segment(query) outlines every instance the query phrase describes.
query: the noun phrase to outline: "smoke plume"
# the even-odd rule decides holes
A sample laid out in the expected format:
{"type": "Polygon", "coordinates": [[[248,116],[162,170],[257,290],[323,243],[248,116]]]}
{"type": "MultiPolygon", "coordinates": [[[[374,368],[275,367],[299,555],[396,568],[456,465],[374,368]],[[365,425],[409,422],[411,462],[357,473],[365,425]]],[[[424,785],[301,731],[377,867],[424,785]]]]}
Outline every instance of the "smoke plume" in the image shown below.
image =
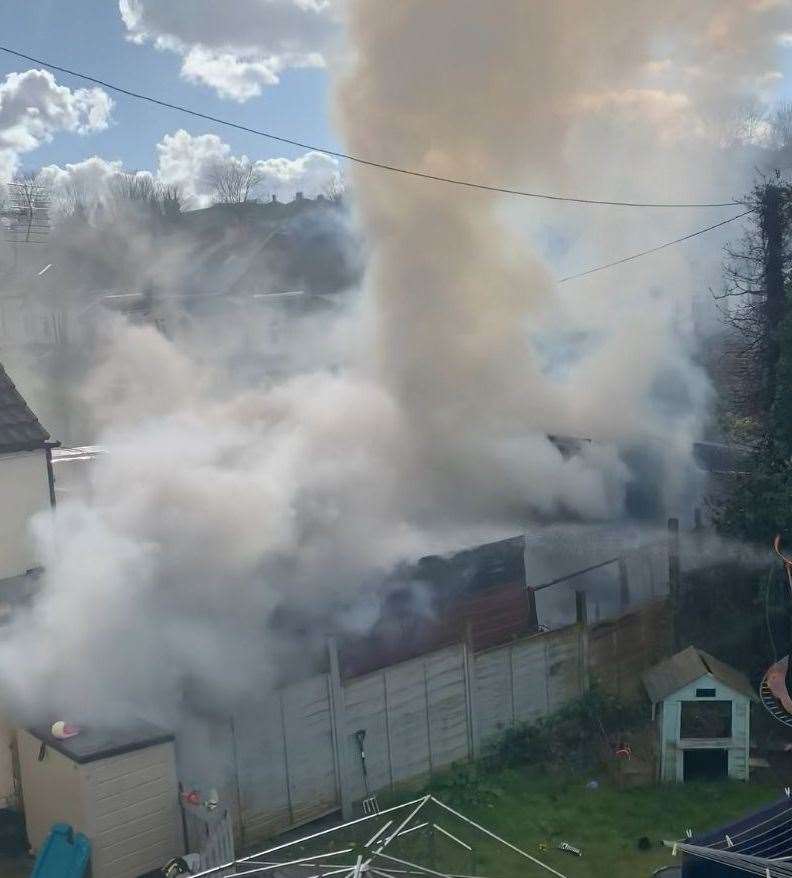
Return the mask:
{"type": "MultiPolygon", "coordinates": [[[[46,568],[41,595],[0,644],[3,692],[21,717],[64,712],[75,718],[143,715],[175,724],[201,708],[228,711],[272,683],[298,650],[278,620],[284,607],[325,623],[340,606],[356,626],[368,624],[355,596],[398,562],[559,519],[596,520],[620,517],[630,471],[624,451],[650,441],[666,510],[678,511],[690,482],[689,448],[706,418],[709,386],[693,360],[692,301],[717,274],[718,236],[561,287],[555,278],[723,219],[723,211],[642,211],[511,199],[359,167],[352,178],[357,215],[371,257],[361,290],[338,317],[323,313],[306,337],[320,349],[293,373],[245,384],[194,335],[167,340],[154,329],[115,325],[102,345],[85,397],[99,425],[97,440],[111,452],[97,465],[90,501],[67,503],[35,522],[46,568]],[[547,437],[552,433],[597,439],[567,458],[547,437]]],[[[350,152],[441,176],[616,200],[727,201],[744,188],[752,157],[751,144],[729,149],[721,120],[768,75],[776,36],[790,13],[787,2],[600,0],[482,3],[477,0],[413,0],[392,4],[353,0],[347,10],[351,58],[339,81],[337,112],[350,152]]],[[[161,286],[179,285],[161,260],[161,286]]],[[[307,634],[320,643],[326,632],[317,621],[307,634]]],[[[238,328],[230,316],[224,346],[238,328]]]]}

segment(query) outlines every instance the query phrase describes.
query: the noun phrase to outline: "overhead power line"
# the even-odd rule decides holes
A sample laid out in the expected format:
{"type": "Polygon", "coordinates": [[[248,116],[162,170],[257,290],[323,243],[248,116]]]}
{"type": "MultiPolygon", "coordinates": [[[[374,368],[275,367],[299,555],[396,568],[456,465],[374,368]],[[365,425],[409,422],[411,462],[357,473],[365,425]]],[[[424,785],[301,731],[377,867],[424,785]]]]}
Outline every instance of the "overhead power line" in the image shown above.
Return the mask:
{"type": "Polygon", "coordinates": [[[663,244],[599,266],[562,278],[558,280],[559,284],[582,278],[597,272],[629,262],[679,244],[733,222],[754,212],[753,210],[748,210],[725,220],[663,244]]]}
{"type": "Polygon", "coordinates": [[[595,199],[527,191],[442,176],[389,164],[310,144],[220,118],[116,85],[81,72],[46,61],[0,45],[0,51],[49,69],[75,77],[124,95],[217,124],[266,138],[273,141],[320,153],[361,165],[404,175],[466,188],[543,200],[593,205],[645,208],[718,208],[738,206],[741,202],[731,201],[715,203],[693,203],[645,202],[595,199]]]}

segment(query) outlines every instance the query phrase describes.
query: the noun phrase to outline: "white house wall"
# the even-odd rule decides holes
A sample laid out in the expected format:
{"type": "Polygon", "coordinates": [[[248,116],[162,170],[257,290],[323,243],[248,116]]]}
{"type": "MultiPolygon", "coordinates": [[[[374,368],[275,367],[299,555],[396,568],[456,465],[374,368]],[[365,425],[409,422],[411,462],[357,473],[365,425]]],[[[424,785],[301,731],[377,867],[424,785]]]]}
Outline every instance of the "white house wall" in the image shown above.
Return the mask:
{"type": "Polygon", "coordinates": [[[50,506],[50,490],[45,450],[39,450],[0,455],[0,579],[22,575],[40,563],[35,554],[29,531],[29,524],[32,516],[50,506]]]}

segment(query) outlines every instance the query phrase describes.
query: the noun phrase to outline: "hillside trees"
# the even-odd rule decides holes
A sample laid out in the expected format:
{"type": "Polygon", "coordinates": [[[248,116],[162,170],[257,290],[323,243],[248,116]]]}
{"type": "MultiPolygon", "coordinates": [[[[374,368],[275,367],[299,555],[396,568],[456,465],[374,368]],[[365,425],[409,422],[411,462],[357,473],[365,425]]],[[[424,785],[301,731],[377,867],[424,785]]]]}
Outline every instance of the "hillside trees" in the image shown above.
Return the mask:
{"type": "Polygon", "coordinates": [[[722,531],[734,536],[764,542],[780,531],[792,532],[792,186],[777,174],[757,183],[746,202],[753,212],[751,226],[740,246],[727,251],[726,287],[721,297],[725,319],[736,331],[739,344],[733,355],[727,404],[732,427],[739,422],[742,428],[741,439],[748,442],[749,449],[742,472],[734,476],[729,493],[717,512],[717,521],[722,531]]]}

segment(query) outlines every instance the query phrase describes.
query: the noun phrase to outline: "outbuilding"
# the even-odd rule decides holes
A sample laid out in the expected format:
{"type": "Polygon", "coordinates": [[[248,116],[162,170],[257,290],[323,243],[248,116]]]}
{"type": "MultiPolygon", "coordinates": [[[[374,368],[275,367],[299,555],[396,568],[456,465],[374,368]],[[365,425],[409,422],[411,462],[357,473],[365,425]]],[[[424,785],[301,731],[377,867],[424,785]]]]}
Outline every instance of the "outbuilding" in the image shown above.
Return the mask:
{"type": "Polygon", "coordinates": [[[691,646],[652,668],[644,674],[643,681],[652,704],[653,716],[658,725],[659,776],[662,781],[680,781],[725,778],[749,780],[750,702],[758,700],[747,678],[743,674],[700,649],[691,646]]]}
{"type": "Polygon", "coordinates": [[[173,735],[145,722],[130,728],[107,730],[86,728],[74,737],[64,740],[53,737],[49,730],[35,729],[18,731],[18,748],[28,836],[34,851],[38,851],[54,824],[65,823],[87,836],[91,844],[91,878],[134,878],[161,866],[184,851],[183,831],[179,809],[173,735]]]}

